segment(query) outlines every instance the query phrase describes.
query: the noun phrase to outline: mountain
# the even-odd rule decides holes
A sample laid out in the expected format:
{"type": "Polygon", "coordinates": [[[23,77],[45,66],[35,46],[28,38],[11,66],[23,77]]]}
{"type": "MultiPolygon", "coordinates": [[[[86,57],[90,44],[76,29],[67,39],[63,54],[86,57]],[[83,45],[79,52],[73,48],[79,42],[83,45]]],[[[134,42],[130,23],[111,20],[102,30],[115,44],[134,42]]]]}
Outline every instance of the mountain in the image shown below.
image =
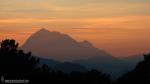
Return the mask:
{"type": "Polygon", "coordinates": [[[79,64],[75,63],[67,62],[63,62],[65,63],[61,63],[54,65],[56,66],[51,67],[56,71],[62,71],[66,73],[69,73],[75,71],[81,72],[85,72],[89,70],[85,67],[79,64]]]}
{"type": "Polygon", "coordinates": [[[139,55],[130,56],[120,59],[123,61],[127,63],[128,65],[128,67],[129,65],[131,69],[135,68],[135,66],[136,66],[138,62],[145,60],[144,59],[143,55],[139,54],[139,55]]]}
{"type": "Polygon", "coordinates": [[[91,57],[98,56],[103,58],[107,57],[108,58],[113,58],[108,53],[103,50],[96,48],[89,42],[88,41],[78,42],[69,36],[65,34],[58,32],[51,32],[45,29],[41,29],[30,36],[22,47],[23,50],[26,51],[30,51],[36,56],[41,56],[45,58],[49,58],[62,61],[75,60],[82,59],[86,59],[91,57]]]}
{"type": "Polygon", "coordinates": [[[130,84],[128,83],[135,84],[150,84],[150,54],[146,54],[141,58],[143,58],[142,61],[141,61],[137,63],[135,68],[130,71],[122,76],[117,80],[115,84],[130,84]]]}
{"type": "MultiPolygon", "coordinates": [[[[53,31],[49,31],[45,29],[40,29],[40,30],[36,32],[30,36],[22,47],[23,50],[27,52],[30,51],[32,52],[34,56],[39,56],[37,57],[43,58],[41,62],[42,63],[44,63],[50,66],[50,67],[54,66],[56,66],[52,68],[58,69],[62,66],[61,70],[67,71],[68,70],[72,71],[72,68],[76,67],[77,68],[75,64],[78,64],[84,66],[89,69],[97,69],[107,73],[110,73],[114,78],[119,76],[130,70],[131,67],[129,62],[122,60],[116,58],[110,55],[110,54],[103,50],[101,50],[93,46],[89,41],[85,41],[79,42],[70,37],[69,35],[58,32],[53,31]],[[53,59],[54,60],[49,60],[49,59],[53,59]],[[67,63],[65,62],[69,62],[70,63],[67,63]],[[72,62],[73,64],[71,64],[72,62]],[[58,61],[55,61],[56,60],[58,61]],[[75,67],[72,67],[73,66],[75,67]]],[[[79,66],[78,67],[79,69],[79,66]]]]}
{"type": "Polygon", "coordinates": [[[52,59],[40,58],[39,57],[40,61],[39,63],[42,64],[40,65],[44,64],[48,65],[50,67],[54,67],[56,65],[62,63],[60,62],[52,59]]]}
{"type": "Polygon", "coordinates": [[[40,61],[40,63],[39,61],[40,65],[41,65],[45,64],[49,66],[50,68],[51,69],[57,71],[62,71],[66,73],[69,73],[75,71],[81,72],[85,72],[89,70],[85,67],[79,64],[70,62],[60,62],[52,59],[40,58],[39,57],[40,61]]]}
{"type": "Polygon", "coordinates": [[[72,62],[80,64],[88,68],[89,69],[96,69],[106,73],[111,74],[111,75],[113,78],[114,79],[118,78],[120,76],[130,70],[131,66],[129,66],[127,62],[120,60],[116,58],[110,58],[112,59],[108,58],[102,58],[98,56],[90,58],[89,59],[81,60],[75,60],[72,62]]]}

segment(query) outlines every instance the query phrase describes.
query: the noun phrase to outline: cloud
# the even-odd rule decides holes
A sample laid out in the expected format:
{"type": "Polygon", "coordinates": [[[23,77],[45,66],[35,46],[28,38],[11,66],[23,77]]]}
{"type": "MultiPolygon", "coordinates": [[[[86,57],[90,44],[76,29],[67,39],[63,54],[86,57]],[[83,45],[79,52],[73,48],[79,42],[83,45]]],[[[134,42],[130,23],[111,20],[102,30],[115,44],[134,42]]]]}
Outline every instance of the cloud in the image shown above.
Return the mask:
{"type": "Polygon", "coordinates": [[[0,19],[0,23],[1,25],[5,24],[8,25],[12,24],[31,25],[35,25],[35,23],[37,27],[39,25],[43,26],[47,26],[57,28],[55,27],[62,28],[86,28],[84,29],[89,28],[116,28],[114,27],[121,28],[137,28],[141,27],[140,28],[144,27],[145,28],[149,28],[150,16],[122,16],[120,17],[113,17],[109,18],[111,17],[95,18],[80,18],[72,19],[60,18],[62,19],[54,18],[16,18],[4,19],[0,19]]]}
{"type": "Polygon", "coordinates": [[[150,15],[150,12],[148,8],[150,8],[150,1],[148,0],[28,0],[12,0],[8,2],[7,0],[1,0],[0,7],[0,18],[14,18],[18,17],[33,18],[33,17],[38,18],[47,18],[51,17],[56,18],[92,18],[111,17],[121,16],[125,16],[130,15],[128,16],[135,15],[150,15]]]}
{"type": "Polygon", "coordinates": [[[37,23],[44,22],[42,23],[47,22],[51,22],[56,20],[54,19],[49,19],[37,18],[39,19],[33,18],[26,18],[28,19],[22,18],[16,18],[14,19],[0,19],[0,23],[37,23]]]}

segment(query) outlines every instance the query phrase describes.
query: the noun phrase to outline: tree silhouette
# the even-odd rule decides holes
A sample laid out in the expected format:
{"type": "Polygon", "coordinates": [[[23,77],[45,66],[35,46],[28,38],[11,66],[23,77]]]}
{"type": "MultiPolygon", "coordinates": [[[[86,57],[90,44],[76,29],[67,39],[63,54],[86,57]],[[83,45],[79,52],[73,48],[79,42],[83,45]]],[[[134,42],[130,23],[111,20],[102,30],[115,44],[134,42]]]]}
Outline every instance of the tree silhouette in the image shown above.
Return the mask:
{"type": "Polygon", "coordinates": [[[4,78],[11,79],[26,79],[31,80],[35,79],[36,75],[36,73],[40,72],[43,69],[39,67],[39,59],[32,56],[31,57],[31,52],[27,53],[24,53],[22,49],[21,51],[18,47],[19,44],[15,42],[15,40],[6,39],[1,42],[0,43],[0,76],[3,76],[4,78]]]}
{"type": "Polygon", "coordinates": [[[30,72],[36,70],[37,68],[37,64],[39,63],[39,59],[32,56],[31,57],[31,52],[27,53],[27,54],[23,52],[24,51],[18,49],[18,43],[15,42],[15,40],[11,40],[7,39],[1,42],[0,51],[0,65],[1,67],[0,72],[3,73],[11,73],[13,74],[18,73],[16,74],[21,73],[30,72]]]}
{"type": "Polygon", "coordinates": [[[96,70],[92,70],[87,72],[77,72],[65,73],[61,71],[55,71],[49,68],[48,65],[44,64],[43,65],[39,64],[39,58],[37,58],[31,55],[31,52],[27,53],[24,53],[24,51],[19,49],[18,46],[19,44],[15,42],[15,40],[6,39],[1,42],[0,43],[0,76],[3,76],[9,79],[26,79],[30,80],[30,83],[43,83],[58,84],[62,83],[69,84],[82,84],[80,83],[87,84],[110,84],[111,82],[110,76],[101,72],[96,70]]]}

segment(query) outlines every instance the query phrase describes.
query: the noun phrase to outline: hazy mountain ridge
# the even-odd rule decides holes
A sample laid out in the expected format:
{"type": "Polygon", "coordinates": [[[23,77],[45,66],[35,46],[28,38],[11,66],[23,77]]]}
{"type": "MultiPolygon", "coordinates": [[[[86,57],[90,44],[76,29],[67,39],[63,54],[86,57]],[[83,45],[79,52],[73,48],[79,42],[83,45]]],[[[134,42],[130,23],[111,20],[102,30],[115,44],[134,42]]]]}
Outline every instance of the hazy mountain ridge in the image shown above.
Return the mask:
{"type": "Polygon", "coordinates": [[[85,72],[89,70],[85,67],[79,64],[71,62],[62,62],[51,59],[48,59],[40,58],[40,63],[41,65],[44,64],[48,65],[52,70],[58,71],[62,71],[66,73],[70,73],[74,71],[83,72],[85,72]]]}
{"type": "Polygon", "coordinates": [[[68,62],[64,62],[62,63],[56,64],[56,65],[52,67],[55,71],[62,71],[66,73],[70,73],[74,71],[83,72],[85,72],[89,70],[85,67],[79,64],[75,63],[68,62]]]}
{"type": "MultiPolygon", "coordinates": [[[[89,69],[97,69],[102,71],[108,73],[112,74],[113,77],[117,77],[132,69],[137,62],[141,60],[136,59],[135,58],[135,62],[127,61],[131,59],[130,58],[126,60],[127,59],[121,59],[121,60],[112,56],[108,53],[106,51],[96,48],[88,41],[78,42],[69,36],[68,35],[57,32],[51,32],[45,29],[42,29],[36,32],[28,38],[26,42],[22,47],[23,50],[26,51],[31,51],[33,54],[34,55],[39,57],[43,59],[42,60],[41,63],[44,64],[44,63],[53,68],[59,70],[59,69],[66,72],[76,70],[84,70],[83,66],[84,68],[84,66],[89,69]],[[69,67],[67,67],[71,65],[74,67],[71,70],[69,67]],[[60,68],[61,66],[63,68],[60,68]],[[59,61],[54,61],[57,60],[59,61]],[[59,65],[60,67],[58,67],[59,65]],[[81,67],[82,65],[83,67],[81,67]]],[[[133,59],[134,61],[134,58],[132,58],[133,59]]]]}
{"type": "Polygon", "coordinates": [[[29,37],[26,42],[22,47],[23,50],[27,51],[31,51],[34,55],[38,56],[42,56],[46,58],[50,58],[58,60],[66,61],[67,60],[84,59],[86,59],[95,56],[109,56],[109,54],[103,51],[96,48],[89,42],[88,41],[78,42],[69,36],[68,35],[57,32],[51,32],[45,29],[41,29],[29,37]]]}
{"type": "Polygon", "coordinates": [[[144,58],[142,54],[138,54],[140,55],[129,56],[121,59],[119,60],[126,62],[130,67],[130,69],[136,68],[135,67],[138,62],[145,60],[144,59],[144,58]]]}

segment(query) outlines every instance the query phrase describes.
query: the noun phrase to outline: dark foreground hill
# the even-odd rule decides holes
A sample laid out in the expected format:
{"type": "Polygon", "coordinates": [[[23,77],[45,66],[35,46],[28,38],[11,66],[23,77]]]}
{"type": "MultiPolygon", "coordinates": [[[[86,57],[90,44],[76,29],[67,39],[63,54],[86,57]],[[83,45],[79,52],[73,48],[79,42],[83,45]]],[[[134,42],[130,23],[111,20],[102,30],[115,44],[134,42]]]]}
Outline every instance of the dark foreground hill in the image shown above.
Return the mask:
{"type": "MultiPolygon", "coordinates": [[[[4,84],[9,83],[14,83],[33,84],[42,83],[57,84],[61,84],[59,83],[66,84],[81,84],[79,83],[88,84],[110,84],[111,80],[109,75],[103,73],[96,70],[92,70],[84,72],[77,71],[73,71],[69,73],[65,73],[62,71],[56,71],[52,69],[45,64],[40,65],[40,59],[36,57],[32,56],[31,52],[27,53],[24,53],[24,51],[19,49],[18,48],[18,43],[15,42],[15,40],[10,40],[8,39],[1,42],[0,43],[0,76],[1,78],[0,83],[4,84]]],[[[61,64],[58,64],[59,68],[58,66],[59,70],[61,66],[66,65],[69,67],[67,68],[71,67],[74,68],[75,65],[78,69],[79,68],[78,65],[70,63],[65,63],[61,64]]],[[[52,62],[55,63],[55,61],[52,62]]],[[[81,65],[80,68],[82,67],[81,65]]]]}

